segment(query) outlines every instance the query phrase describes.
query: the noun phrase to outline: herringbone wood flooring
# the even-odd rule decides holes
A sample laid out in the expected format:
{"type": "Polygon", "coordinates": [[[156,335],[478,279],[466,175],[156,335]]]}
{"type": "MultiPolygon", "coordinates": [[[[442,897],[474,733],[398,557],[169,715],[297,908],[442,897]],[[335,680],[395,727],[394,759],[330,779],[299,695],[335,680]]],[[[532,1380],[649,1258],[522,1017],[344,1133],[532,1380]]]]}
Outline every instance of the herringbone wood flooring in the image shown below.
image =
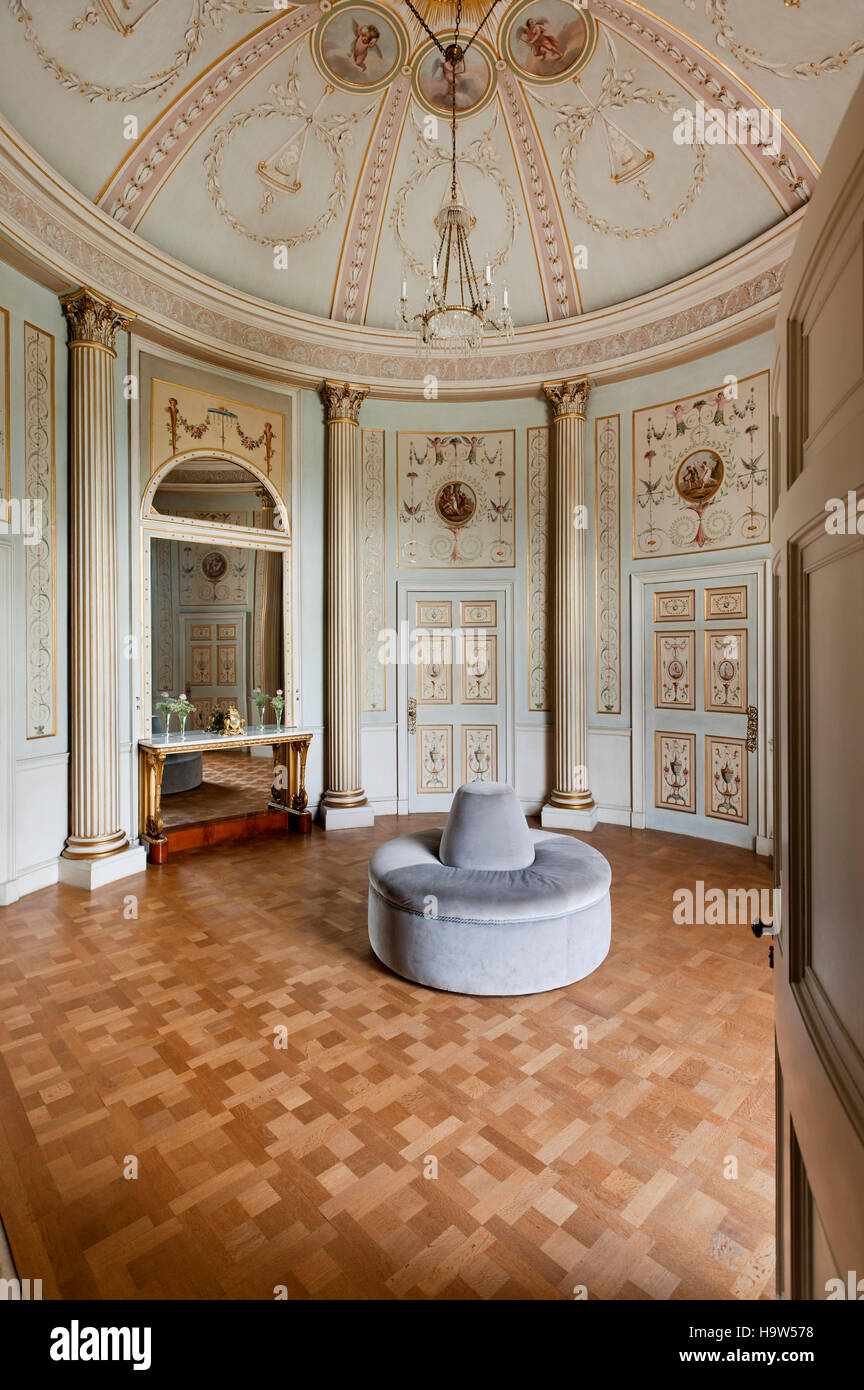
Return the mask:
{"type": "Polygon", "coordinates": [[[266,839],[177,855],[168,865],[87,896],[65,886],[44,890],[0,912],[0,1201],[20,1277],[41,1277],[46,1298],[271,1298],[280,1284],[292,1299],[569,1299],[578,1285],[596,1299],[766,1298],[773,1293],[773,1069],[771,981],[766,947],[744,927],[674,926],[671,894],[676,887],[759,887],[769,882],[765,862],[739,850],[670,835],[600,825],[590,838],[613,866],[613,947],[601,969],[572,988],[522,999],[477,999],[436,992],[397,979],[374,960],[366,936],[366,863],[374,845],[403,831],[441,823],[443,817],[380,818],[374,829],[266,839]],[[123,1178],[128,1155],[138,1158],[138,1179],[123,1178]],[[579,1025],[588,1029],[585,1048],[572,1046],[579,1025]],[[284,1025],[287,1047],[274,1047],[274,1030],[284,1025]]]}

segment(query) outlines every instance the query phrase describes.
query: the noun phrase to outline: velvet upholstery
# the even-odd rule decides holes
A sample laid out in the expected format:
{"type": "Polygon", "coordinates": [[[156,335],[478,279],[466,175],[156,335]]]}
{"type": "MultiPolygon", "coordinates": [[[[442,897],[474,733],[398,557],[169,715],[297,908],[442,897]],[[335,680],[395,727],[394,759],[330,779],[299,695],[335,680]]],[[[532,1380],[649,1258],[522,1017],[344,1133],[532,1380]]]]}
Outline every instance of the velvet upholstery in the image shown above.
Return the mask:
{"type": "MultiPolygon", "coordinates": [[[[599,852],[573,837],[532,830],[525,826],[533,857],[525,867],[477,868],[442,863],[442,846],[446,830],[427,830],[394,839],[375,850],[369,865],[368,931],[375,956],[397,973],[421,984],[469,995],[521,995],[559,988],[589,975],[605,959],[611,940],[610,865],[599,852]]],[[[471,838],[483,843],[479,823],[470,825],[471,838]]]]}
{"type": "Polygon", "coordinates": [[[514,789],[505,783],[475,783],[461,786],[456,792],[441,839],[439,855],[442,864],[461,869],[494,870],[517,870],[529,866],[534,861],[534,845],[523,813],[514,789]]]}

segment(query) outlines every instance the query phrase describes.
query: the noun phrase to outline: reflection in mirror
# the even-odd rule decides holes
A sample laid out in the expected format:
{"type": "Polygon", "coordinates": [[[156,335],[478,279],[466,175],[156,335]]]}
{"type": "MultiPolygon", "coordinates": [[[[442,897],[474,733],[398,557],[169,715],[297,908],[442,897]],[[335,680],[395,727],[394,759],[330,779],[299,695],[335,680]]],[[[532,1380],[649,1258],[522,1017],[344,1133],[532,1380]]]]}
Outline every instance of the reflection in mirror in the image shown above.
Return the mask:
{"type": "MultiPolygon", "coordinates": [[[[188,724],[189,730],[207,729],[215,707],[226,710],[234,703],[250,728],[259,722],[252,696],[255,686],[271,696],[284,687],[283,556],[280,552],[230,546],[211,541],[196,543],[154,537],[151,543],[151,613],[153,666],[153,710],[166,690],[172,697],[186,691],[196,709],[188,724]]],[[[276,722],[270,704],[263,711],[264,723],[276,722]]],[[[171,717],[171,730],[179,728],[175,715],[171,717]]]]}
{"type": "Polygon", "coordinates": [[[248,469],[229,460],[206,458],[179,462],[162,480],[153,498],[152,511],[160,515],[245,526],[268,530],[282,530],[282,520],[272,495],[248,469]]]}

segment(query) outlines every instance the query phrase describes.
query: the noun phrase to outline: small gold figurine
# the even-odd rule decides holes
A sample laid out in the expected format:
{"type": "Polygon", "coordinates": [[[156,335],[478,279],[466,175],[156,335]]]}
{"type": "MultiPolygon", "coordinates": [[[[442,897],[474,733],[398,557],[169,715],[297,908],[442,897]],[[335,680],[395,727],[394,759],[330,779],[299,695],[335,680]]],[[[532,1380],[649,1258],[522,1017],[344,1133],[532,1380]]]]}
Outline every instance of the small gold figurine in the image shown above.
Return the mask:
{"type": "Polygon", "coordinates": [[[245,720],[240,716],[236,705],[229,705],[223,729],[223,733],[230,735],[235,735],[245,733],[245,720]]]}

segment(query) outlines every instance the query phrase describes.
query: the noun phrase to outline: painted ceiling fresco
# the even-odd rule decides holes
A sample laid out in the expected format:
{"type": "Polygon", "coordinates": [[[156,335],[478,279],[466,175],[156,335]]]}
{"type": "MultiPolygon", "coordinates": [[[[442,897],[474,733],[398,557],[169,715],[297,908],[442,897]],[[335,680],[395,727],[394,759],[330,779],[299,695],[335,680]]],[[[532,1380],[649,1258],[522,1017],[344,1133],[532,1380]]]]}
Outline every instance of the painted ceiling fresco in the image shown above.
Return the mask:
{"type": "Polygon", "coordinates": [[[544,323],[621,302],[701,268],[780,222],[807,202],[835,128],[864,69],[864,7],[859,0],[658,0],[650,7],[618,0],[525,0],[498,6],[455,76],[398,0],[323,0],[307,5],[222,0],[0,0],[0,104],[3,114],[48,162],[120,224],[199,271],[254,295],[321,317],[390,328],[403,275],[418,308],[435,237],[433,220],[448,191],[448,102],[455,83],[459,116],[459,179],[475,220],[471,245],[508,286],[517,324],[544,323]],[[718,126],[695,119],[707,108],[754,115],[746,140],[717,140],[718,126]],[[681,111],[695,115],[687,139],[681,111]]]}

